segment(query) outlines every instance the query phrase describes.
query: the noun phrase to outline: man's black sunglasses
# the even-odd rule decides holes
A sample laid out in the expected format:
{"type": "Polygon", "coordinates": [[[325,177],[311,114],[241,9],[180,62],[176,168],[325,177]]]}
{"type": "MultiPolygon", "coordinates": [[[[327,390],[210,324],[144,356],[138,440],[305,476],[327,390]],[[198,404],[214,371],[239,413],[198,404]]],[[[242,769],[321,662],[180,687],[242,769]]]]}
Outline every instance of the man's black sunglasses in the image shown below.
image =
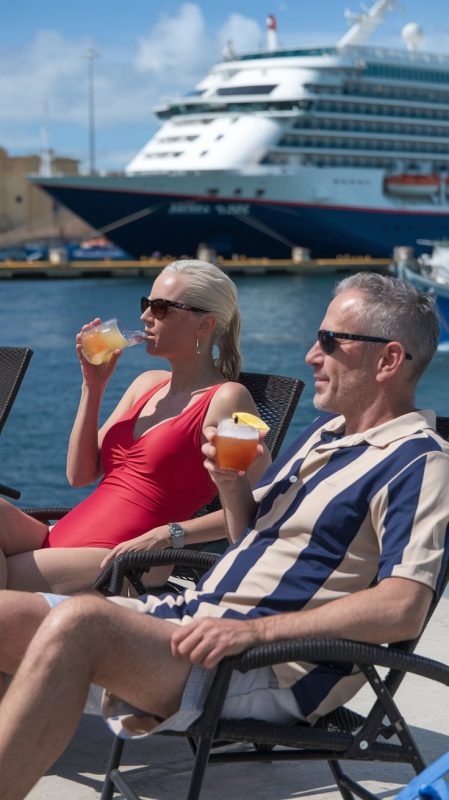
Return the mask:
{"type": "Polygon", "coordinates": [[[169,307],[197,312],[208,313],[206,310],[189,305],[164,299],[150,299],[144,295],[140,300],[141,314],[145,313],[149,307],[154,318],[161,320],[166,317],[169,307]]]}
{"type": "MultiPolygon", "coordinates": [[[[320,329],[317,335],[318,341],[323,351],[327,354],[332,354],[335,348],[336,340],[339,339],[343,339],[357,341],[363,341],[379,343],[389,343],[394,340],[381,337],[374,336],[344,333],[320,329]]],[[[409,353],[405,353],[405,359],[412,360],[413,356],[409,353]]]]}

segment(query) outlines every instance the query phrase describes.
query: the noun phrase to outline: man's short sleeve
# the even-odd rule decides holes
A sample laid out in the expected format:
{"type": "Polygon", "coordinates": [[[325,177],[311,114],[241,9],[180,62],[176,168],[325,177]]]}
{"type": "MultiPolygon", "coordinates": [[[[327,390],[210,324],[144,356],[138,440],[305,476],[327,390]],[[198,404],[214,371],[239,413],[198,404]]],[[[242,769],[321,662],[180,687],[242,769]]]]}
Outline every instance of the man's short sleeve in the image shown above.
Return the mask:
{"type": "Polygon", "coordinates": [[[407,466],[384,487],[372,504],[373,522],[379,534],[381,551],[379,565],[379,580],[386,577],[403,577],[422,583],[433,589],[437,588],[449,556],[449,456],[443,452],[434,451],[420,456],[407,466]]]}

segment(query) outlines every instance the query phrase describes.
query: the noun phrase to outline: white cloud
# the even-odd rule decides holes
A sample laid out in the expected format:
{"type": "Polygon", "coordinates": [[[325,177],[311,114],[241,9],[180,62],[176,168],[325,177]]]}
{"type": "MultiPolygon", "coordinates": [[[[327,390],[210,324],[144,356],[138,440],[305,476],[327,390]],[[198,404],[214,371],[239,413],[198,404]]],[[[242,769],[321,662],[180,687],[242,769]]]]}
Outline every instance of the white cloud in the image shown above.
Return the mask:
{"type": "Polygon", "coordinates": [[[226,41],[231,41],[236,54],[244,52],[253,51],[261,46],[261,40],[262,36],[260,26],[253,20],[238,13],[234,13],[226,20],[219,33],[219,39],[223,47],[226,41]]]}
{"type": "MultiPolygon", "coordinates": [[[[230,16],[220,31],[211,36],[199,6],[192,2],[184,2],[173,17],[163,13],[147,33],[136,39],[134,50],[118,55],[113,47],[102,47],[94,63],[95,111],[96,127],[99,131],[126,121],[130,124],[153,125],[152,109],[162,100],[184,93],[203,77],[210,66],[221,58],[222,47],[226,39],[233,38],[236,49],[243,50],[254,46],[260,38],[259,28],[253,21],[236,14],[230,16]]],[[[29,45],[0,51],[0,108],[4,128],[0,145],[17,150],[19,143],[33,136],[24,132],[24,126],[35,125],[36,142],[40,142],[40,131],[45,119],[49,126],[63,124],[86,128],[88,124],[88,85],[86,51],[93,43],[85,38],[71,39],[54,30],[40,30],[29,45]],[[11,133],[16,125],[17,134],[11,133]]]]}
{"type": "Polygon", "coordinates": [[[161,78],[165,82],[174,78],[183,81],[189,76],[196,75],[199,69],[203,68],[203,64],[213,58],[213,46],[207,34],[205,22],[200,7],[193,3],[187,2],[180,7],[178,15],[173,17],[163,14],[148,35],[139,39],[138,50],[135,60],[136,68],[142,72],[148,72],[161,78]]]}
{"type": "Polygon", "coordinates": [[[136,67],[139,71],[149,73],[157,79],[161,93],[166,95],[168,91],[175,95],[191,87],[203,77],[210,66],[221,58],[222,51],[226,42],[231,39],[235,52],[244,52],[260,46],[261,32],[259,25],[251,19],[236,13],[231,14],[215,35],[208,32],[204,18],[199,5],[186,1],[180,8],[177,15],[170,17],[163,15],[148,35],[141,38],[135,61],[136,67]]]}
{"type": "Polygon", "coordinates": [[[59,33],[52,31],[40,31],[30,47],[0,52],[0,104],[3,120],[27,120],[37,117],[42,118],[44,104],[57,97],[63,85],[65,93],[64,114],[77,102],[80,92],[80,74],[86,69],[81,56],[86,47],[86,42],[68,42],[59,33]]]}

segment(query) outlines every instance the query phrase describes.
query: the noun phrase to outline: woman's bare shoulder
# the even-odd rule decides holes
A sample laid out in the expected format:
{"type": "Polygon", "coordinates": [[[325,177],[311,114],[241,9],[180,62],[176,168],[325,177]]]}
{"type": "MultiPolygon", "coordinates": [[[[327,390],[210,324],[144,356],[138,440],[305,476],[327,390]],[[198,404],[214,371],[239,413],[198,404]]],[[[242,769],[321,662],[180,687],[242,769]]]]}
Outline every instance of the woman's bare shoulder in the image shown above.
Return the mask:
{"type": "Polygon", "coordinates": [[[246,388],[241,383],[229,381],[222,384],[215,393],[210,404],[206,420],[206,425],[214,425],[222,418],[238,411],[246,411],[257,415],[257,409],[251,395],[246,388]]]}
{"type": "Polygon", "coordinates": [[[130,385],[127,390],[127,394],[132,397],[133,401],[137,400],[144,394],[152,389],[159,384],[170,378],[171,374],[168,370],[149,370],[137,376],[130,385]]]}
{"type": "Polygon", "coordinates": [[[220,387],[215,394],[215,398],[221,399],[225,401],[230,400],[239,400],[253,402],[250,393],[244,385],[235,381],[225,381],[220,387]]]}

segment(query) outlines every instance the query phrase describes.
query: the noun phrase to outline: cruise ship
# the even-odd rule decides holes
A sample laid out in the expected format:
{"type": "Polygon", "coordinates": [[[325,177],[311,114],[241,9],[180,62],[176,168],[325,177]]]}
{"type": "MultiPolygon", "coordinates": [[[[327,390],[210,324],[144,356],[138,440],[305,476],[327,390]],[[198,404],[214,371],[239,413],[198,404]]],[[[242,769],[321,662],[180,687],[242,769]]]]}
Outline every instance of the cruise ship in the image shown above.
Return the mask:
{"type": "Polygon", "coordinates": [[[275,17],[268,17],[267,45],[265,50],[236,55],[230,43],[223,58],[187,96],[179,97],[155,110],[163,124],[121,175],[33,178],[42,188],[136,258],[155,253],[194,255],[201,243],[225,257],[240,255],[287,259],[295,248],[308,248],[313,257],[332,257],[345,254],[389,257],[396,245],[415,246],[417,238],[444,239],[449,236],[449,56],[420,51],[422,31],[415,21],[403,26],[404,47],[393,50],[368,44],[372,33],[398,4],[397,0],[378,0],[358,15],[351,14],[352,24],[338,42],[330,46],[280,48],[278,44],[275,17]]]}

